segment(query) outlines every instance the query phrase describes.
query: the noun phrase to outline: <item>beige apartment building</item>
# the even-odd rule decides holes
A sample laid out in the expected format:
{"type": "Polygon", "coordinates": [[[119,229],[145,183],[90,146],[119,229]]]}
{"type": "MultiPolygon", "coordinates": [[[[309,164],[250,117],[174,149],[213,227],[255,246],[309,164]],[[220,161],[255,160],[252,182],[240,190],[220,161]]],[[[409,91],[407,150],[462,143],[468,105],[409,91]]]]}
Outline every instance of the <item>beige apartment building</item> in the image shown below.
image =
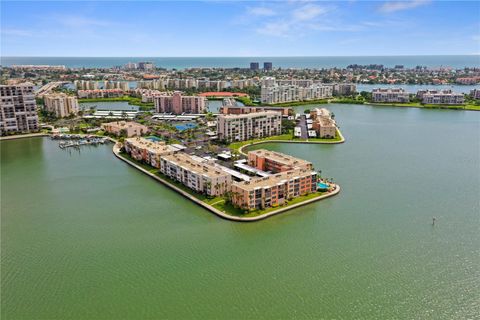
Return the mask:
{"type": "Polygon", "coordinates": [[[11,133],[39,131],[39,124],[33,84],[29,83],[21,83],[23,84],[11,85],[0,85],[0,134],[3,135],[11,133]]]}
{"type": "Polygon", "coordinates": [[[117,121],[108,123],[104,123],[101,125],[102,129],[108,132],[117,136],[126,135],[124,136],[129,137],[140,136],[149,133],[149,128],[145,126],[135,122],[117,121]]]}
{"type": "Polygon", "coordinates": [[[175,153],[177,149],[169,145],[167,145],[162,141],[155,142],[145,138],[141,137],[135,137],[126,139],[125,138],[124,145],[125,151],[133,158],[138,161],[143,161],[153,167],[157,168],[161,168],[161,156],[171,155],[175,153]]]}
{"type": "Polygon", "coordinates": [[[310,112],[311,118],[313,121],[312,125],[312,129],[317,133],[317,137],[322,138],[335,138],[337,126],[335,121],[332,117],[331,113],[328,109],[324,108],[315,108],[310,112]]]}
{"type": "Polygon", "coordinates": [[[154,97],[155,108],[157,113],[171,113],[175,114],[190,113],[196,114],[203,113],[206,108],[206,98],[201,96],[183,96],[181,91],[176,91],[171,94],[166,94],[158,95],[154,97]]]}
{"type": "Polygon", "coordinates": [[[79,110],[79,106],[78,102],[77,97],[68,95],[64,93],[53,93],[51,94],[47,94],[43,96],[45,109],[50,112],[53,112],[57,117],[61,118],[66,117],[72,114],[77,114],[79,110]]]}
{"type": "Polygon", "coordinates": [[[228,142],[235,141],[242,141],[250,139],[267,137],[281,134],[281,124],[282,116],[280,112],[272,111],[265,111],[261,112],[258,112],[246,114],[219,115],[217,119],[217,132],[219,140],[224,140],[228,142]]]}
{"type": "Polygon", "coordinates": [[[399,103],[406,103],[410,102],[409,93],[402,88],[377,88],[372,90],[372,98],[373,102],[378,102],[399,103]]]}
{"type": "Polygon", "coordinates": [[[232,178],[230,174],[199,158],[183,153],[177,153],[177,154],[162,156],[161,161],[160,171],[167,176],[181,183],[187,187],[199,193],[202,193],[211,196],[220,196],[231,190],[232,178]]]}
{"type": "Polygon", "coordinates": [[[233,182],[231,187],[232,201],[233,205],[242,209],[247,210],[261,209],[283,205],[287,201],[296,197],[308,194],[316,191],[317,187],[317,172],[307,169],[295,169],[288,171],[282,172],[262,178],[256,178],[249,181],[237,182],[233,182]]]}

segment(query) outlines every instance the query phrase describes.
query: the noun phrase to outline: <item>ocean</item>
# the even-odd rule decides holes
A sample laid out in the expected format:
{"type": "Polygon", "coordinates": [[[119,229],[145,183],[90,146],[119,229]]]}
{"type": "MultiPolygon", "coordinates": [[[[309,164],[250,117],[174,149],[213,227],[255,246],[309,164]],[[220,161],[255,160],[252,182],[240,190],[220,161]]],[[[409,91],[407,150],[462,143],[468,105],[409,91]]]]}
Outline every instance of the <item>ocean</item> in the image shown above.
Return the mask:
{"type": "Polygon", "coordinates": [[[426,66],[431,68],[442,67],[462,68],[467,67],[480,67],[480,55],[438,55],[426,56],[341,56],[331,57],[325,56],[293,57],[6,57],[0,57],[1,66],[22,65],[64,65],[71,68],[102,68],[124,65],[129,62],[150,61],[154,62],[156,66],[168,69],[182,69],[196,67],[248,68],[251,62],[259,62],[261,68],[264,62],[272,62],[274,68],[330,68],[335,67],[344,68],[351,64],[382,64],[388,67],[393,67],[397,65],[404,65],[405,67],[426,66]]]}

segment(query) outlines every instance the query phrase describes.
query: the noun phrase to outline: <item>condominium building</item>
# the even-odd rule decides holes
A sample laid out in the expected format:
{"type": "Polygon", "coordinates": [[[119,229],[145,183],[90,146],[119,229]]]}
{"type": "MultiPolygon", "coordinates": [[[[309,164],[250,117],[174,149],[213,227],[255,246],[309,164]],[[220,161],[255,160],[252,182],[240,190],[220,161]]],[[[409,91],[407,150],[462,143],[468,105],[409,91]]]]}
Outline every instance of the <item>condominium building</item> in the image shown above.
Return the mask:
{"type": "Polygon", "coordinates": [[[385,102],[402,103],[406,103],[410,101],[409,95],[408,91],[407,93],[403,88],[377,88],[372,90],[372,98],[373,102],[385,102]]]}
{"type": "Polygon", "coordinates": [[[153,62],[138,62],[137,67],[138,65],[138,69],[145,71],[150,71],[155,69],[155,66],[153,62]]]}
{"type": "Polygon", "coordinates": [[[422,103],[427,104],[443,104],[456,105],[463,104],[465,99],[463,94],[459,93],[456,93],[451,90],[420,90],[416,93],[418,98],[422,99],[422,103]]]}
{"type": "Polygon", "coordinates": [[[233,88],[237,88],[242,89],[246,87],[254,86],[255,84],[254,80],[252,79],[235,79],[230,82],[230,87],[233,88]]]}
{"type": "Polygon", "coordinates": [[[39,127],[38,120],[37,109],[34,92],[33,84],[29,83],[24,83],[16,85],[0,85],[0,134],[2,135],[10,133],[38,131],[39,127]]]}
{"type": "Polygon", "coordinates": [[[160,171],[165,175],[181,183],[194,191],[211,196],[220,196],[231,190],[232,177],[230,174],[220,169],[200,158],[183,153],[178,153],[171,155],[161,156],[161,162],[160,171]]]}
{"type": "Polygon", "coordinates": [[[273,65],[272,62],[264,62],[263,67],[264,71],[271,71],[273,69],[273,65]]]}
{"type": "Polygon", "coordinates": [[[175,114],[190,113],[198,114],[204,112],[206,108],[206,98],[201,96],[184,96],[180,91],[176,91],[171,94],[165,94],[154,97],[155,106],[156,112],[161,113],[171,113],[175,114]]]}
{"type": "Polygon", "coordinates": [[[480,99],[480,89],[474,89],[470,91],[470,97],[474,99],[480,99]]]}
{"type": "Polygon", "coordinates": [[[266,85],[261,87],[261,99],[262,103],[272,104],[281,103],[285,103],[297,101],[313,100],[318,99],[323,99],[331,97],[333,90],[331,85],[326,85],[318,83],[315,83],[307,87],[304,87],[296,85],[280,85],[276,84],[270,86],[266,85]]]}
{"type": "Polygon", "coordinates": [[[119,89],[124,91],[128,91],[129,89],[129,85],[128,81],[104,81],[103,84],[103,89],[119,89]]]}
{"type": "Polygon", "coordinates": [[[165,142],[161,141],[156,142],[142,137],[136,137],[132,138],[125,139],[124,146],[126,152],[131,155],[131,157],[138,161],[143,161],[153,167],[157,168],[161,167],[161,156],[172,155],[178,150],[170,145],[166,145],[165,142]]]}
{"type": "Polygon", "coordinates": [[[56,117],[61,118],[66,117],[73,114],[77,114],[79,110],[79,106],[78,102],[77,97],[68,95],[64,93],[53,93],[51,94],[47,94],[43,96],[45,109],[50,112],[54,113],[56,117]]]}
{"type": "Polygon", "coordinates": [[[335,120],[333,119],[330,111],[324,108],[316,108],[311,110],[310,114],[312,121],[312,128],[316,133],[318,138],[335,138],[337,128],[335,120]]]}
{"type": "Polygon", "coordinates": [[[259,70],[259,63],[257,62],[251,62],[250,65],[250,70],[259,70]]]}
{"type": "Polygon", "coordinates": [[[248,154],[248,164],[251,166],[263,171],[271,172],[276,173],[288,171],[296,169],[303,169],[312,170],[313,166],[311,162],[298,158],[278,152],[262,149],[251,151],[248,154]]]}
{"type": "Polygon", "coordinates": [[[137,84],[137,88],[145,89],[149,89],[164,90],[168,87],[168,81],[164,79],[156,79],[154,80],[142,81],[138,81],[137,84]]]}
{"type": "Polygon", "coordinates": [[[352,95],[356,93],[356,86],[355,84],[343,83],[338,83],[333,85],[333,95],[336,96],[348,96],[352,95]]]}
{"type": "Polygon", "coordinates": [[[246,106],[241,106],[232,104],[231,100],[236,101],[231,98],[226,98],[223,103],[219,110],[219,114],[248,114],[252,113],[268,111],[272,111],[279,112],[284,117],[286,117],[293,114],[293,108],[282,107],[254,106],[256,107],[246,106]]]}
{"type": "Polygon", "coordinates": [[[79,98],[104,98],[121,97],[125,95],[124,91],[120,89],[97,89],[95,90],[79,90],[78,89],[77,94],[79,98]]]}
{"type": "Polygon", "coordinates": [[[244,210],[248,210],[261,209],[283,205],[287,201],[296,197],[308,194],[316,191],[317,187],[317,172],[307,169],[296,169],[282,172],[262,178],[256,178],[249,181],[237,182],[232,182],[231,192],[232,196],[231,200],[233,205],[244,210]]]}
{"type": "Polygon", "coordinates": [[[129,137],[140,136],[149,133],[149,128],[136,122],[116,121],[108,123],[104,123],[101,125],[102,129],[108,132],[117,136],[123,136],[129,137]]]}
{"type": "Polygon", "coordinates": [[[76,90],[94,90],[98,89],[98,81],[86,80],[75,80],[74,83],[76,90]]]}
{"type": "Polygon", "coordinates": [[[218,116],[217,123],[217,130],[218,138],[229,142],[234,141],[242,141],[255,138],[261,138],[281,134],[281,124],[282,116],[280,112],[272,111],[261,111],[263,112],[258,112],[246,114],[236,114],[226,115],[222,114],[218,116]]]}

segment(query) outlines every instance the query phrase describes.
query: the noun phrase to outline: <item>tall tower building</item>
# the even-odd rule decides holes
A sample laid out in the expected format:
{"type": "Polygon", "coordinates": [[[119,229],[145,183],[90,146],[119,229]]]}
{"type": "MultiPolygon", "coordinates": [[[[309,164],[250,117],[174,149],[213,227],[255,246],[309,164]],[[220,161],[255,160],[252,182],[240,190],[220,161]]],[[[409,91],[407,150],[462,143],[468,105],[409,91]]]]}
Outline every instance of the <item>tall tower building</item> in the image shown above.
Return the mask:
{"type": "Polygon", "coordinates": [[[0,134],[3,135],[10,133],[38,131],[39,127],[38,120],[37,109],[34,92],[33,84],[29,83],[24,83],[16,85],[0,85],[0,134]]]}

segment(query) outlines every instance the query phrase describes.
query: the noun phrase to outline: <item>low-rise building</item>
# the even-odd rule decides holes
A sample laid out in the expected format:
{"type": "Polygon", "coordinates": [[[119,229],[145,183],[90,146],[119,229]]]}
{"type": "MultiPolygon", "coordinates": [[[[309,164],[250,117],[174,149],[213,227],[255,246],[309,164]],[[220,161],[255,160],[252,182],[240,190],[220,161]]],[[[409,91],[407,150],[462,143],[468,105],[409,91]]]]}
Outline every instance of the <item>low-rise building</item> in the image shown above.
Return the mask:
{"type": "MultiPolygon", "coordinates": [[[[259,112],[269,111],[280,112],[282,116],[286,117],[293,114],[293,108],[281,107],[255,106],[256,107],[246,106],[242,106],[230,104],[226,103],[228,104],[224,103],[219,109],[219,114],[247,114],[259,112]]],[[[228,99],[224,99],[224,101],[230,101],[232,101],[228,99]]]]}
{"type": "Polygon", "coordinates": [[[316,108],[310,111],[310,117],[312,121],[312,128],[317,134],[316,136],[320,138],[335,138],[337,128],[336,123],[332,116],[331,112],[325,108],[316,108]]]}
{"type": "Polygon", "coordinates": [[[98,89],[94,90],[78,90],[77,93],[79,98],[107,98],[120,97],[124,96],[125,92],[123,90],[119,89],[98,89]]]}
{"type": "Polygon", "coordinates": [[[224,140],[228,142],[235,141],[242,141],[250,139],[267,137],[281,134],[282,123],[281,125],[282,116],[280,112],[272,111],[261,111],[263,112],[258,112],[246,114],[229,114],[231,115],[219,114],[217,121],[217,132],[219,140],[224,140]]]}
{"type": "Polygon", "coordinates": [[[175,114],[190,113],[198,114],[204,112],[206,108],[206,98],[201,96],[183,96],[181,91],[176,91],[171,94],[165,93],[154,97],[155,108],[157,113],[171,113],[175,114]]]}
{"type": "Polygon", "coordinates": [[[124,136],[129,137],[140,136],[149,133],[149,128],[141,124],[135,122],[117,121],[108,123],[104,123],[101,125],[102,129],[109,133],[113,134],[117,136],[124,136]]]}
{"type": "Polygon", "coordinates": [[[157,141],[157,142],[141,137],[136,137],[132,138],[125,139],[124,146],[126,152],[131,155],[131,157],[138,161],[143,161],[148,164],[156,168],[161,168],[161,157],[174,154],[178,149],[166,144],[162,141],[157,141]]]}
{"type": "Polygon", "coordinates": [[[244,210],[248,210],[263,209],[283,205],[287,201],[296,197],[311,193],[317,191],[317,181],[318,177],[316,172],[308,169],[296,169],[288,171],[282,172],[262,178],[256,178],[249,181],[237,182],[232,182],[231,193],[231,200],[233,205],[244,210]]]}
{"type": "Polygon", "coordinates": [[[470,97],[474,99],[480,99],[480,89],[474,89],[470,91],[470,97]]]}
{"type": "Polygon", "coordinates": [[[333,95],[336,96],[350,96],[355,94],[356,92],[356,86],[355,84],[343,83],[338,83],[333,85],[333,95]]]}
{"type": "Polygon", "coordinates": [[[166,176],[181,183],[187,187],[199,193],[205,194],[209,196],[220,196],[231,190],[232,177],[230,174],[214,166],[214,165],[184,153],[177,153],[177,154],[162,156],[160,170],[166,176]]]}
{"type": "Polygon", "coordinates": [[[68,95],[64,93],[53,93],[51,94],[47,94],[43,96],[45,109],[50,112],[53,112],[57,117],[61,118],[66,117],[73,114],[77,114],[79,110],[79,106],[78,102],[77,97],[68,95]]]}
{"type": "Polygon", "coordinates": [[[456,105],[463,104],[465,99],[463,94],[459,93],[456,93],[451,90],[419,90],[417,93],[417,97],[422,100],[422,103],[427,104],[441,104],[456,105]]]}
{"type": "Polygon", "coordinates": [[[377,88],[372,90],[372,101],[375,102],[401,103],[406,103],[410,102],[409,93],[402,88],[377,88]]]}
{"type": "Polygon", "coordinates": [[[285,154],[278,152],[262,149],[258,150],[250,151],[248,154],[248,164],[253,167],[259,170],[276,173],[281,172],[297,169],[305,169],[312,170],[313,166],[311,162],[285,154]]]}
{"type": "Polygon", "coordinates": [[[35,99],[34,88],[32,83],[23,83],[15,85],[0,85],[0,134],[2,135],[10,133],[25,132],[33,132],[39,130],[39,123],[37,112],[37,107],[35,99]]]}

